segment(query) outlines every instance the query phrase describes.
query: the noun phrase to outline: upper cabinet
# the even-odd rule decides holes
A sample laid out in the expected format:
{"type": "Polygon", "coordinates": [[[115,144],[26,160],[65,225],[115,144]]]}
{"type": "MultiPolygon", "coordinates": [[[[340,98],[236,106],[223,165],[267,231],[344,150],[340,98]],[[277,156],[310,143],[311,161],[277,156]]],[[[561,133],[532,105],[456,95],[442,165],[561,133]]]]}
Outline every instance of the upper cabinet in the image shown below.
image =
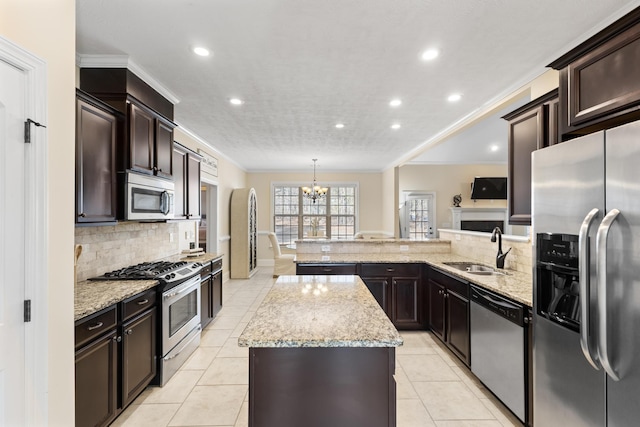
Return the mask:
{"type": "Polygon", "coordinates": [[[82,223],[115,222],[117,209],[116,188],[116,152],[119,124],[123,117],[112,108],[87,94],[77,89],[76,96],[76,223],[82,223]]]}
{"type": "Polygon", "coordinates": [[[537,149],[556,144],[558,140],[558,90],[556,89],[504,116],[508,123],[508,196],[509,224],[516,225],[531,225],[531,153],[537,149]]]}
{"type": "Polygon", "coordinates": [[[80,84],[81,88],[110,105],[125,115],[125,133],[118,159],[118,170],[130,169],[138,172],[170,179],[173,179],[173,130],[176,126],[173,122],[173,104],[127,69],[81,68],[80,73],[80,84]]]}
{"type": "Polygon", "coordinates": [[[176,143],[174,146],[173,156],[175,191],[174,204],[175,219],[196,219],[200,218],[201,212],[200,181],[201,183],[201,156],[181,145],[176,143]]]}
{"type": "Polygon", "coordinates": [[[556,60],[549,66],[560,71],[559,112],[562,119],[559,126],[560,136],[563,141],[582,135],[609,128],[628,122],[640,119],[640,80],[637,73],[640,68],[640,8],[638,8],[556,60]]]}

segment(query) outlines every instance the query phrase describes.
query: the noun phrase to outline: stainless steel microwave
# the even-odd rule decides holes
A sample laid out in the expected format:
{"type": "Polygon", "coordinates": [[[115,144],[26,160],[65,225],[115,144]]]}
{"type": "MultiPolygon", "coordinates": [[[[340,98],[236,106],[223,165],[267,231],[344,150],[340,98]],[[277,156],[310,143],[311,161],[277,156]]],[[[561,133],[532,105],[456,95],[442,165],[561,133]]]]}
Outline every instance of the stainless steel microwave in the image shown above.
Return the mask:
{"type": "Polygon", "coordinates": [[[160,178],[145,175],[127,171],[125,179],[125,201],[124,205],[125,209],[125,220],[141,221],[139,220],[165,220],[174,218],[174,182],[160,178]]]}

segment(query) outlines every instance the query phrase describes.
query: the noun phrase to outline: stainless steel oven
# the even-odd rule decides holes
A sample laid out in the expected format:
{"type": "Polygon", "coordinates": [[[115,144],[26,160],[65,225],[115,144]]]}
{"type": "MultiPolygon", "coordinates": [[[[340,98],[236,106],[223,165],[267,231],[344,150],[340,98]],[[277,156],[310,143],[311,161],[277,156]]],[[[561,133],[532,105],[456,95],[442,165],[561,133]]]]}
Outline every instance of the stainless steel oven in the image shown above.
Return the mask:
{"type": "Polygon", "coordinates": [[[164,385],[199,345],[201,332],[201,316],[200,309],[201,305],[200,276],[198,275],[174,287],[162,292],[162,323],[161,327],[162,339],[162,354],[159,379],[160,385],[164,385]]]}
{"type": "Polygon", "coordinates": [[[125,201],[124,205],[125,209],[124,216],[125,220],[160,220],[173,219],[174,215],[174,191],[175,185],[172,181],[156,177],[139,174],[127,170],[125,180],[125,201]]]}

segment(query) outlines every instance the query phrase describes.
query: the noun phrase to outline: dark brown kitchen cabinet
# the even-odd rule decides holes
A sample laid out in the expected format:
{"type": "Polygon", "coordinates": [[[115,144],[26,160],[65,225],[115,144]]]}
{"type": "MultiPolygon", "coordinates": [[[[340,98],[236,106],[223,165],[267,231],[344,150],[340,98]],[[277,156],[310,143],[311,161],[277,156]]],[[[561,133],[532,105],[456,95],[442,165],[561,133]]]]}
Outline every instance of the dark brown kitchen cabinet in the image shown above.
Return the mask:
{"type": "Polygon", "coordinates": [[[107,425],[139,395],[156,375],[157,365],[156,326],[156,289],[150,289],[111,306],[99,312],[77,321],[75,325],[75,338],[76,426],[100,426],[107,425]]]}
{"type": "Polygon", "coordinates": [[[428,272],[429,304],[429,326],[433,333],[457,356],[469,367],[470,361],[470,326],[469,283],[449,275],[431,267],[428,272]]]}
{"type": "Polygon", "coordinates": [[[173,178],[173,132],[174,124],[158,115],[152,110],[129,98],[128,103],[129,137],[129,161],[128,168],[140,172],[167,178],[173,178]]]}
{"type": "Polygon", "coordinates": [[[504,116],[508,123],[508,198],[509,224],[518,225],[531,225],[531,152],[558,142],[558,90],[556,89],[504,116]]]}
{"type": "Polygon", "coordinates": [[[424,328],[423,311],[423,301],[421,281],[422,266],[418,264],[365,264],[360,264],[360,276],[391,320],[397,329],[420,329],[424,328]]]}
{"type": "Polygon", "coordinates": [[[173,152],[174,178],[175,189],[174,206],[174,215],[176,219],[198,219],[201,215],[201,156],[185,147],[175,142],[173,152]]]}
{"type": "Polygon", "coordinates": [[[116,150],[118,138],[119,124],[123,118],[119,113],[108,105],[77,89],[76,94],[76,188],[76,223],[112,223],[116,221],[117,210],[116,203],[116,150]]]}
{"type": "Polygon", "coordinates": [[[222,308],[222,260],[218,259],[205,264],[201,271],[201,324],[203,329],[211,322],[222,308]]]}
{"type": "Polygon", "coordinates": [[[324,264],[318,263],[311,263],[307,264],[299,263],[296,266],[296,275],[349,275],[358,274],[358,264],[354,263],[328,263],[324,264]]]}
{"type": "Polygon", "coordinates": [[[609,128],[640,119],[640,80],[637,75],[640,64],[640,8],[637,8],[553,62],[548,66],[560,71],[560,130],[563,141],[578,136],[609,128]]]}

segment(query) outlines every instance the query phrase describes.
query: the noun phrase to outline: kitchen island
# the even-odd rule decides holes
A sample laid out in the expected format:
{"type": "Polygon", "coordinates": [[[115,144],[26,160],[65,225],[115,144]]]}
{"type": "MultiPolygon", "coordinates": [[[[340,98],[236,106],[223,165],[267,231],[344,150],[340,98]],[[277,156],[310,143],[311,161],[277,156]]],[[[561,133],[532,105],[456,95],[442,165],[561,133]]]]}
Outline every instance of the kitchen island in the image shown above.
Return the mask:
{"type": "Polygon", "coordinates": [[[238,340],[239,346],[249,347],[249,427],[321,426],[345,427],[370,426],[396,426],[395,347],[402,345],[402,339],[374,298],[358,276],[280,276],[238,340]]]}

